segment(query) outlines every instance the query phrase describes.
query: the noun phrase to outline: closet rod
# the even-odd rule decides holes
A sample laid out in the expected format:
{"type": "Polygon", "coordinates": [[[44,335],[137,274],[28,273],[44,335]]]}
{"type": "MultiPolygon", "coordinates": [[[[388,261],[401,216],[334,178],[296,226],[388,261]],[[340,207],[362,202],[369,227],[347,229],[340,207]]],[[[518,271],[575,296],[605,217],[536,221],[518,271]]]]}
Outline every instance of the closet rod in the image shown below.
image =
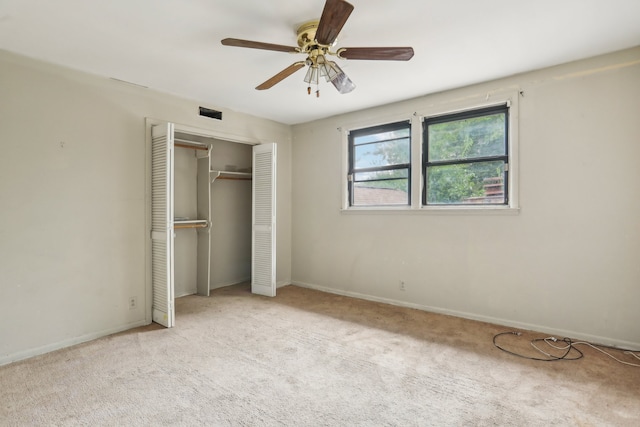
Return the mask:
{"type": "Polygon", "coordinates": [[[253,179],[249,177],[232,177],[220,176],[215,179],[230,180],[247,180],[251,181],[253,179]]]}
{"type": "Polygon", "coordinates": [[[197,143],[197,142],[179,139],[174,139],[174,146],[179,147],[193,149],[206,151],[208,150],[208,146],[204,144],[197,143]]]}

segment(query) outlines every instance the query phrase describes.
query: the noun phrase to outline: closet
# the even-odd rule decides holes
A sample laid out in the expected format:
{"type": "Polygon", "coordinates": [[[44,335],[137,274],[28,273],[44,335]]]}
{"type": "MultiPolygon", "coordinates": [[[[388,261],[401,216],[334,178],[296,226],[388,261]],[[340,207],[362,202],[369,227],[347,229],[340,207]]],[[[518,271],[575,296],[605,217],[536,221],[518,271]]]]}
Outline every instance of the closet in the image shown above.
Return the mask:
{"type": "Polygon", "coordinates": [[[196,134],[190,134],[181,129],[177,131],[171,122],[151,126],[150,148],[151,216],[151,261],[152,321],[171,328],[175,323],[174,298],[195,293],[202,296],[209,296],[210,289],[251,279],[252,292],[275,297],[275,144],[252,145],[196,134]]]}

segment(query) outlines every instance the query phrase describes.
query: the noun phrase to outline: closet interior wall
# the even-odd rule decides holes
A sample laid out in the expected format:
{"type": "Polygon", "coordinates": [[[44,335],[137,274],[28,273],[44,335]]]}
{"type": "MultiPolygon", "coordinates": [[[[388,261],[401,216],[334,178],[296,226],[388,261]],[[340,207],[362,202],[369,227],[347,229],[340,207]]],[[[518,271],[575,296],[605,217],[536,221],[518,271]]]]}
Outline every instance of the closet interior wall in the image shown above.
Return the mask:
{"type": "Polygon", "coordinates": [[[252,206],[252,189],[251,185],[252,155],[252,145],[216,140],[211,145],[213,170],[235,172],[235,174],[222,174],[211,183],[211,204],[212,208],[211,217],[211,239],[212,243],[211,254],[211,289],[218,288],[251,280],[252,206]]]}
{"type": "MultiPolygon", "coordinates": [[[[212,172],[210,178],[211,205],[211,255],[210,290],[251,280],[251,193],[252,145],[175,132],[176,141],[191,141],[206,144],[211,147],[211,166],[212,172]],[[230,172],[218,175],[217,171],[230,172]]],[[[185,149],[175,149],[175,215],[192,218],[196,218],[197,188],[197,160],[193,150],[185,149]]],[[[196,275],[197,235],[195,230],[177,230],[175,242],[175,297],[196,293],[196,275]]]]}
{"type": "MultiPolygon", "coordinates": [[[[196,150],[177,147],[174,151],[174,217],[194,219],[198,217],[197,212],[197,163],[196,150]]],[[[179,229],[175,228],[174,233],[174,290],[176,298],[187,295],[195,294],[197,290],[197,229],[179,229]]]]}

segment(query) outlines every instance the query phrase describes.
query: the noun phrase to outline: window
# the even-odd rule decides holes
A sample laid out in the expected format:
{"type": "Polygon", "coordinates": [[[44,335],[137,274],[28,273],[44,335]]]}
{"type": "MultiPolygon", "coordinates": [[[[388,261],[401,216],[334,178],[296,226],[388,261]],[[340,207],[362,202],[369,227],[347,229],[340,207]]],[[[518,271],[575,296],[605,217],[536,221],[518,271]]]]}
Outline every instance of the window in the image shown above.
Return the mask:
{"type": "Polygon", "coordinates": [[[349,206],[410,205],[411,149],[411,125],[409,121],[403,121],[364,129],[352,130],[349,134],[348,140],[349,160],[348,182],[349,200],[349,206]]]}
{"type": "Polygon", "coordinates": [[[517,215],[519,211],[518,176],[518,115],[519,92],[511,88],[486,94],[426,105],[422,111],[406,112],[391,117],[388,123],[353,124],[338,128],[342,138],[342,152],[341,207],[343,212],[391,215],[398,213],[405,215],[440,215],[445,212],[467,215],[517,215]]]}
{"type": "Polygon", "coordinates": [[[508,172],[509,168],[508,145],[509,130],[508,105],[493,107],[436,117],[426,118],[423,125],[423,205],[508,205],[508,172]]]}

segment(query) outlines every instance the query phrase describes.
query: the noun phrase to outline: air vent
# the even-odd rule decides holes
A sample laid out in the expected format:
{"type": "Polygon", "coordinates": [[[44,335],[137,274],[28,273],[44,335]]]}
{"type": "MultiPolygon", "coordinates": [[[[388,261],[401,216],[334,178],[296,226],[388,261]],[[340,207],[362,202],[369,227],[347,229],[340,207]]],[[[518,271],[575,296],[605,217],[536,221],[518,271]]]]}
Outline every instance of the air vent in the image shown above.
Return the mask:
{"type": "Polygon", "coordinates": [[[222,112],[216,110],[210,109],[203,107],[199,107],[199,112],[200,116],[202,116],[220,120],[222,120],[222,112]]]}

